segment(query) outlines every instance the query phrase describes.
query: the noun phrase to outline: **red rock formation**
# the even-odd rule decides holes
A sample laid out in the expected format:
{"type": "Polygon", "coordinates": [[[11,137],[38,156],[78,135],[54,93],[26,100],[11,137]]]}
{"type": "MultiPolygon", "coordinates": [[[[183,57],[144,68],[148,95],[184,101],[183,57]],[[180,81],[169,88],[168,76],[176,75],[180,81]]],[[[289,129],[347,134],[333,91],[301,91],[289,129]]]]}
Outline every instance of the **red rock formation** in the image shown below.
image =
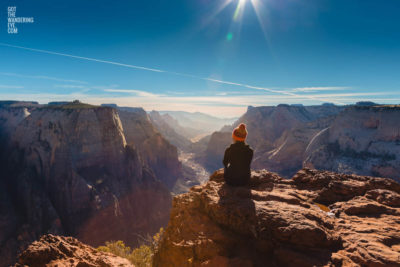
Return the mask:
{"type": "Polygon", "coordinates": [[[100,252],[93,248],[80,242],[76,239],[71,237],[56,236],[49,234],[41,237],[40,240],[34,242],[24,251],[20,254],[18,262],[15,267],[29,266],[30,267],[67,267],[71,266],[84,267],[135,267],[128,260],[114,255],[110,253],[100,252]]]}
{"type": "Polygon", "coordinates": [[[388,179],[334,173],[307,169],[303,169],[297,173],[293,179],[287,180],[265,170],[252,173],[251,183],[245,187],[229,187],[223,181],[223,170],[215,172],[206,184],[193,187],[190,192],[175,197],[169,223],[155,257],[155,266],[227,266],[394,266],[400,266],[400,184],[388,179]]]}

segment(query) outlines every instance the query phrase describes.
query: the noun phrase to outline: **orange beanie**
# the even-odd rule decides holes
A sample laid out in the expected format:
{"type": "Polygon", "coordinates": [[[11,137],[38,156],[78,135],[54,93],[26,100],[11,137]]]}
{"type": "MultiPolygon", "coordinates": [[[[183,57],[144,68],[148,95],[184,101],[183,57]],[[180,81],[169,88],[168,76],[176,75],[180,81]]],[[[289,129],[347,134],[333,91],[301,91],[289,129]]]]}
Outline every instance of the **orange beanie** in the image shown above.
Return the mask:
{"type": "Polygon", "coordinates": [[[247,133],[246,126],[244,123],[241,123],[238,127],[233,130],[232,134],[232,138],[236,141],[245,141],[246,137],[247,137],[247,133]]]}

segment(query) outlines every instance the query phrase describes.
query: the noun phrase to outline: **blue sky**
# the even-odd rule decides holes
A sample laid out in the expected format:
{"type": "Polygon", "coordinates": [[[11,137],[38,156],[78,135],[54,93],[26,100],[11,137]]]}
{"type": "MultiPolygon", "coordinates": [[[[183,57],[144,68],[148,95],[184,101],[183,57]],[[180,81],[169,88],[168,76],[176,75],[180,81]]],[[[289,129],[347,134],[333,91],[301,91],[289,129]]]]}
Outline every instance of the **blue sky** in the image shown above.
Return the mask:
{"type": "Polygon", "coordinates": [[[375,1],[365,0],[207,0],[142,1],[80,0],[61,1],[39,0],[2,0],[0,6],[0,99],[36,100],[42,102],[79,99],[92,104],[111,103],[128,106],[141,106],[146,109],[199,111],[219,116],[238,116],[243,113],[248,105],[275,105],[281,103],[319,104],[325,102],[344,104],[367,100],[383,103],[400,103],[400,18],[400,0],[375,1]],[[17,6],[16,17],[34,17],[35,23],[18,25],[18,34],[7,34],[7,10],[8,6],[17,6]]]}

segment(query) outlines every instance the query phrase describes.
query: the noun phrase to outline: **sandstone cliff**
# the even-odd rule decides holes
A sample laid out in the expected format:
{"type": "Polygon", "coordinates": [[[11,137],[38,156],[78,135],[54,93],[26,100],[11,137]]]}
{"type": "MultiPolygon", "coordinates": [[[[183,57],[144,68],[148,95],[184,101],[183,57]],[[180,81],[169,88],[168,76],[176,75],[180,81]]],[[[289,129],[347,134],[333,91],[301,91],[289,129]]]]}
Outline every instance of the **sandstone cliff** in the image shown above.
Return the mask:
{"type": "Polygon", "coordinates": [[[321,118],[315,121],[305,123],[297,126],[282,133],[281,137],[275,141],[273,150],[256,151],[252,166],[255,169],[261,169],[265,168],[278,173],[287,178],[291,178],[297,171],[303,167],[304,160],[307,156],[307,152],[313,150],[313,145],[309,145],[312,143],[317,144],[313,141],[319,136],[325,134],[326,130],[330,125],[334,119],[334,117],[328,117],[324,118],[321,118]]]}
{"type": "Polygon", "coordinates": [[[230,134],[233,127],[239,123],[243,122],[247,124],[249,133],[247,141],[255,151],[252,165],[253,169],[267,169],[278,173],[287,178],[291,178],[302,166],[343,173],[387,177],[400,181],[400,126],[400,106],[372,105],[357,105],[345,107],[339,107],[331,105],[313,106],[296,106],[280,105],[276,107],[250,107],[246,113],[231,127],[225,127],[222,131],[213,133],[206,147],[198,153],[197,160],[210,170],[222,167],[221,161],[225,149],[231,142],[230,134]]]}
{"type": "Polygon", "coordinates": [[[304,165],[306,166],[346,173],[355,173],[363,175],[367,175],[389,177],[400,181],[400,106],[355,106],[347,109],[338,115],[325,131],[311,140],[304,159],[304,165]]]}
{"type": "Polygon", "coordinates": [[[170,205],[170,194],[163,184],[157,180],[152,171],[144,165],[136,148],[127,144],[120,119],[115,109],[104,107],[95,107],[78,103],[73,105],[41,107],[31,110],[29,115],[20,120],[25,111],[3,113],[3,122],[21,121],[17,124],[10,123],[14,128],[6,128],[12,132],[8,140],[2,140],[4,149],[1,154],[2,174],[0,180],[0,207],[0,247],[1,267],[13,261],[17,252],[22,250],[34,240],[44,233],[74,235],[86,243],[97,246],[105,241],[119,239],[131,245],[135,244],[139,235],[157,232],[168,220],[170,205]]]}
{"type": "Polygon", "coordinates": [[[246,141],[255,151],[252,167],[256,169],[261,169],[266,168],[278,172],[286,177],[291,177],[296,171],[302,167],[304,149],[305,149],[313,134],[318,132],[326,123],[319,123],[338,113],[344,108],[332,105],[308,106],[282,104],[277,106],[253,107],[249,107],[246,113],[240,118],[230,127],[225,127],[220,131],[212,134],[206,150],[199,152],[198,161],[206,166],[209,171],[222,167],[222,160],[225,149],[231,142],[231,133],[234,128],[241,123],[245,123],[247,127],[249,134],[246,141]],[[287,153],[281,153],[287,149],[287,153]]]}
{"type": "Polygon", "coordinates": [[[340,174],[318,170],[302,169],[291,180],[283,179],[275,174],[264,170],[252,173],[250,185],[246,187],[229,187],[223,181],[223,170],[215,172],[206,184],[193,187],[190,192],[175,197],[169,223],[155,257],[155,266],[230,266],[384,266],[400,266],[400,184],[389,179],[340,174]]]}
{"type": "Polygon", "coordinates": [[[118,108],[119,116],[121,120],[125,136],[127,143],[136,147],[145,163],[153,170],[157,178],[165,184],[169,189],[173,188],[177,180],[182,177],[182,166],[178,159],[178,152],[176,147],[167,141],[161,133],[154,127],[145,111],[141,108],[118,108]]]}
{"type": "Polygon", "coordinates": [[[65,267],[69,266],[92,267],[134,267],[128,260],[114,255],[110,253],[100,252],[93,248],[80,242],[76,239],[71,237],[56,236],[49,234],[41,237],[40,240],[33,242],[26,250],[22,252],[15,267],[29,266],[30,267],[65,267]]]}

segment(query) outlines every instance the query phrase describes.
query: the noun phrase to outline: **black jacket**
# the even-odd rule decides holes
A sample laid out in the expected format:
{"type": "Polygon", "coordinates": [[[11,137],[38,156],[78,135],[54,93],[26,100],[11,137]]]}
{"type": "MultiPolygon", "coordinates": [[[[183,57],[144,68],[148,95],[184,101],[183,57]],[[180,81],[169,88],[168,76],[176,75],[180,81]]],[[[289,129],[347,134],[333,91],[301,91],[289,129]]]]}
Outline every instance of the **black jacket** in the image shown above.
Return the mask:
{"type": "Polygon", "coordinates": [[[225,151],[223,162],[225,167],[224,176],[226,183],[232,185],[243,185],[247,184],[250,178],[250,166],[252,159],[253,155],[253,151],[248,145],[243,142],[237,142],[229,146],[225,151]]]}

